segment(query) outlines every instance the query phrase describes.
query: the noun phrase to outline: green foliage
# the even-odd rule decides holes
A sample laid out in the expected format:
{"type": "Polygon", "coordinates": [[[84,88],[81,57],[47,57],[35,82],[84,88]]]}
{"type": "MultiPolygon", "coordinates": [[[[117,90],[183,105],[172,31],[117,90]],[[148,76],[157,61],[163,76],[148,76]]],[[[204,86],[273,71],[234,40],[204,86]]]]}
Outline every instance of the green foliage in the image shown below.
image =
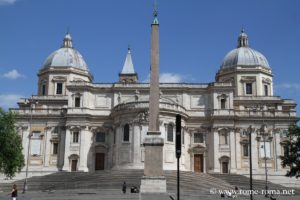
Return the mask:
{"type": "Polygon", "coordinates": [[[22,139],[17,133],[15,125],[15,115],[11,112],[7,112],[3,111],[0,107],[0,173],[2,173],[6,175],[6,176],[10,178],[14,177],[16,172],[20,172],[22,168],[24,165],[24,156],[22,153],[22,139]]]}
{"type": "Polygon", "coordinates": [[[282,166],[284,167],[288,167],[289,169],[287,172],[286,176],[293,177],[295,176],[296,178],[300,177],[300,127],[296,125],[293,125],[289,127],[288,134],[289,139],[285,144],[288,150],[288,154],[280,157],[282,161],[282,166]]]}

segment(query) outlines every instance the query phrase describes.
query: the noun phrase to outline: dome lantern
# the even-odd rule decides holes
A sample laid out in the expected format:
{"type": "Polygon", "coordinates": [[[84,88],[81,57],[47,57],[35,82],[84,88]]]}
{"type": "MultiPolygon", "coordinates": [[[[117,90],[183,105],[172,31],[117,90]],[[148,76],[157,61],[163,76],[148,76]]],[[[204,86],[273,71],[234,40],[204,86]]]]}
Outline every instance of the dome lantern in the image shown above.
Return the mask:
{"type": "Polygon", "coordinates": [[[238,46],[237,46],[238,48],[243,47],[247,47],[249,46],[248,41],[248,37],[244,30],[245,29],[242,29],[240,34],[238,38],[238,46]]]}
{"type": "Polygon", "coordinates": [[[67,33],[64,38],[62,47],[65,48],[73,48],[72,39],[71,35],[68,33],[67,33]]]}

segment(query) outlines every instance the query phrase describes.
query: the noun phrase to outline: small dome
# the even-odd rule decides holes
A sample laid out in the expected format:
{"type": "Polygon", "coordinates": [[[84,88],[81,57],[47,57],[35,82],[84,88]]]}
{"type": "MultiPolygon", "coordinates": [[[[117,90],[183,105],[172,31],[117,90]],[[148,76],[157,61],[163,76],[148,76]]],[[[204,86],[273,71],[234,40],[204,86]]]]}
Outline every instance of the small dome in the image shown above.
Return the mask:
{"type": "Polygon", "coordinates": [[[82,56],[79,52],[72,47],[72,40],[71,36],[68,32],[64,38],[64,39],[62,47],[54,52],[48,56],[43,65],[43,68],[52,67],[71,67],[78,68],[84,70],[88,70],[88,69],[87,65],[82,56]]]}
{"type": "Polygon", "coordinates": [[[232,50],[224,57],[223,62],[221,66],[221,69],[229,68],[239,66],[261,66],[263,67],[270,68],[270,67],[267,60],[265,56],[259,52],[249,47],[248,42],[248,37],[246,33],[245,33],[243,29],[239,36],[238,40],[238,44],[237,48],[232,50]]]}

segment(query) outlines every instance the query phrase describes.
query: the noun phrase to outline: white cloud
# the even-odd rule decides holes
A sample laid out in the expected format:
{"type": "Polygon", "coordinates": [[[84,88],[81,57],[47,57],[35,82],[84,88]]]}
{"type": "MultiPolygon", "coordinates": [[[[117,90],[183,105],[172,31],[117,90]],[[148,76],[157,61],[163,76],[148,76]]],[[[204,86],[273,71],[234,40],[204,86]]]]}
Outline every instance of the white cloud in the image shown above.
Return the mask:
{"type": "Polygon", "coordinates": [[[15,107],[17,106],[17,102],[19,101],[22,96],[21,95],[13,94],[8,94],[4,95],[0,95],[0,107],[1,107],[6,110],[6,109],[10,108],[15,107]]]}
{"type": "Polygon", "coordinates": [[[15,3],[17,1],[15,0],[0,0],[0,5],[10,5],[15,3]]]}
{"type": "Polygon", "coordinates": [[[300,91],[300,83],[284,83],[276,85],[275,84],[275,88],[278,89],[285,89],[297,91],[300,91]]]}
{"type": "MultiPolygon", "coordinates": [[[[160,83],[179,83],[184,82],[187,78],[189,76],[185,75],[170,73],[161,73],[159,79],[160,77],[160,83]]],[[[149,74],[147,78],[144,82],[150,82],[150,76],[149,74]]]]}
{"type": "Polygon", "coordinates": [[[25,77],[24,75],[19,73],[16,69],[14,69],[4,74],[3,77],[10,79],[15,79],[25,77]]]}

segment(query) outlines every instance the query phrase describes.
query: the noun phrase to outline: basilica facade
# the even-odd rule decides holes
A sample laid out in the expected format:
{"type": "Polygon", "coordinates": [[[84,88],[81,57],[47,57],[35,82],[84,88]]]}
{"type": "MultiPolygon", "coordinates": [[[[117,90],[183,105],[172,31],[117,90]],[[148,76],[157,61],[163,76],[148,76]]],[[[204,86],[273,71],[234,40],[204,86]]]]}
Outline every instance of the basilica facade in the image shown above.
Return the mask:
{"type": "MultiPolygon", "coordinates": [[[[122,169],[144,169],[145,152],[143,142],[147,134],[149,121],[149,84],[140,82],[132,61],[131,49],[128,50],[123,68],[119,75],[119,81],[112,83],[94,83],[93,78],[83,57],[73,46],[71,36],[68,32],[64,37],[62,46],[47,57],[43,65],[38,72],[38,94],[25,99],[20,99],[18,108],[12,110],[18,114],[17,122],[18,132],[22,138],[24,157],[30,174],[39,173],[51,173],[59,171],[75,171],[94,172],[99,170],[122,169]]],[[[294,123],[298,119],[295,112],[296,102],[273,95],[273,77],[272,70],[263,54],[249,47],[247,34],[242,30],[237,41],[237,47],[229,52],[225,57],[215,77],[215,81],[206,84],[172,83],[160,83],[159,124],[161,136],[164,140],[163,153],[163,169],[168,170],[175,170],[177,165],[175,154],[175,115],[179,113],[182,117],[182,155],[180,161],[180,170],[208,173],[230,173],[245,174],[249,173],[249,152],[251,144],[253,174],[263,174],[267,165],[269,173],[285,174],[279,156],[285,154],[285,144],[288,126],[294,123]]]]}

